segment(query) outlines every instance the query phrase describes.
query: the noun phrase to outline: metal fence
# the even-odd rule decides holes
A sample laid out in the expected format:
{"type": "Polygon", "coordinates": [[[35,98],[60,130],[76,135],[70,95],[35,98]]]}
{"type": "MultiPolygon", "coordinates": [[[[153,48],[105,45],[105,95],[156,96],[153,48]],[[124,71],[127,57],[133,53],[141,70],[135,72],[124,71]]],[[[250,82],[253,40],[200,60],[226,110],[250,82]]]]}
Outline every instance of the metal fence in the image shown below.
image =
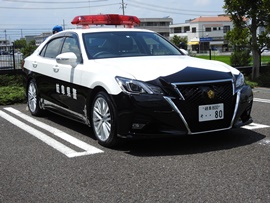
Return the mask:
{"type": "Polygon", "coordinates": [[[22,53],[18,52],[15,52],[14,46],[12,45],[4,45],[6,46],[1,45],[0,48],[0,71],[5,70],[12,70],[21,69],[21,63],[23,59],[23,57],[22,53]]]}

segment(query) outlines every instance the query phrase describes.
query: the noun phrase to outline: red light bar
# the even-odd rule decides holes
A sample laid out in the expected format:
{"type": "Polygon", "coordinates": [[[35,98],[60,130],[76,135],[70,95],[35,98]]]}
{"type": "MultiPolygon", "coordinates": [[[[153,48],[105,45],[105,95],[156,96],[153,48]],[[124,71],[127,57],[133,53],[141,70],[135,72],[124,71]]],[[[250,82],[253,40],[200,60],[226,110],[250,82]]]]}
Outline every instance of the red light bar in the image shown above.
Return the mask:
{"type": "Polygon", "coordinates": [[[75,25],[81,25],[85,26],[90,25],[125,25],[132,26],[140,24],[140,20],[135,16],[130,16],[114,14],[108,14],[104,15],[89,15],[77,16],[73,19],[71,23],[75,25]]]}

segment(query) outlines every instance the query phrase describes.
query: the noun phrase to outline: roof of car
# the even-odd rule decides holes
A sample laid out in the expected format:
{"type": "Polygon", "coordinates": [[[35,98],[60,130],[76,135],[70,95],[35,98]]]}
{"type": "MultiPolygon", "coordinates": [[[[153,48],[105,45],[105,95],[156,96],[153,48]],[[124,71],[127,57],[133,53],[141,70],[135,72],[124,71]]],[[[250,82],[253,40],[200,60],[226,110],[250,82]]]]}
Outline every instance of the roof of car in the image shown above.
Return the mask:
{"type": "Polygon", "coordinates": [[[152,32],[154,31],[144,29],[132,28],[102,28],[104,27],[98,28],[94,28],[90,27],[92,28],[83,29],[79,28],[80,29],[72,29],[63,31],[60,33],[69,32],[75,32],[79,34],[85,33],[89,33],[104,32],[128,32],[126,31],[131,32],[152,32]]]}

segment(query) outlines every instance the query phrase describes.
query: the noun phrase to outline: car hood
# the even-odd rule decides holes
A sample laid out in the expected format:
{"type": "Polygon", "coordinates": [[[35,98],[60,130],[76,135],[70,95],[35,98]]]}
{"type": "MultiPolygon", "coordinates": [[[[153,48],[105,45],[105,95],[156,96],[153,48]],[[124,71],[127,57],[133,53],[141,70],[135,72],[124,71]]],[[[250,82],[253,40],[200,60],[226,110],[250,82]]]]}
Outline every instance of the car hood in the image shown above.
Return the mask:
{"type": "Polygon", "coordinates": [[[216,61],[210,60],[200,59],[192,57],[186,56],[149,56],[145,57],[132,57],[124,58],[102,59],[95,60],[95,62],[102,66],[102,67],[106,67],[107,71],[112,71],[118,76],[126,77],[143,81],[149,81],[154,80],[158,78],[162,78],[171,82],[186,82],[203,81],[216,80],[227,79],[232,78],[234,74],[239,74],[238,70],[229,66],[224,63],[216,61]]]}

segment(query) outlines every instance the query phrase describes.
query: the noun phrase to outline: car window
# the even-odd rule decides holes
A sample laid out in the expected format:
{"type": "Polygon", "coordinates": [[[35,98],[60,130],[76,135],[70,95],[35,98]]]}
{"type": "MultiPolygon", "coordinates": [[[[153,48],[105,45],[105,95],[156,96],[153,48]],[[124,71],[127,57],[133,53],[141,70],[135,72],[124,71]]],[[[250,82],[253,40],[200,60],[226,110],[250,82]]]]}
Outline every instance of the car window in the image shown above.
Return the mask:
{"type": "Polygon", "coordinates": [[[71,52],[75,53],[75,54],[77,57],[77,61],[80,62],[81,62],[81,52],[79,47],[78,42],[75,38],[71,37],[66,37],[62,48],[61,53],[71,52]]]}
{"type": "Polygon", "coordinates": [[[144,35],[143,37],[143,41],[146,43],[147,47],[151,54],[152,55],[173,55],[175,51],[175,50],[170,48],[171,46],[166,40],[160,37],[153,35],[144,35]]]}
{"type": "Polygon", "coordinates": [[[84,44],[86,48],[86,50],[89,59],[107,58],[120,57],[143,56],[168,55],[181,55],[181,52],[166,40],[162,38],[162,37],[155,33],[143,32],[129,32],[131,31],[122,32],[114,32],[92,33],[87,33],[83,35],[84,44]]]}
{"type": "Polygon", "coordinates": [[[62,46],[64,38],[63,37],[61,38],[57,38],[51,41],[49,41],[49,42],[43,49],[40,54],[42,56],[49,58],[56,58],[56,57],[60,52],[60,50],[62,46]]]}

